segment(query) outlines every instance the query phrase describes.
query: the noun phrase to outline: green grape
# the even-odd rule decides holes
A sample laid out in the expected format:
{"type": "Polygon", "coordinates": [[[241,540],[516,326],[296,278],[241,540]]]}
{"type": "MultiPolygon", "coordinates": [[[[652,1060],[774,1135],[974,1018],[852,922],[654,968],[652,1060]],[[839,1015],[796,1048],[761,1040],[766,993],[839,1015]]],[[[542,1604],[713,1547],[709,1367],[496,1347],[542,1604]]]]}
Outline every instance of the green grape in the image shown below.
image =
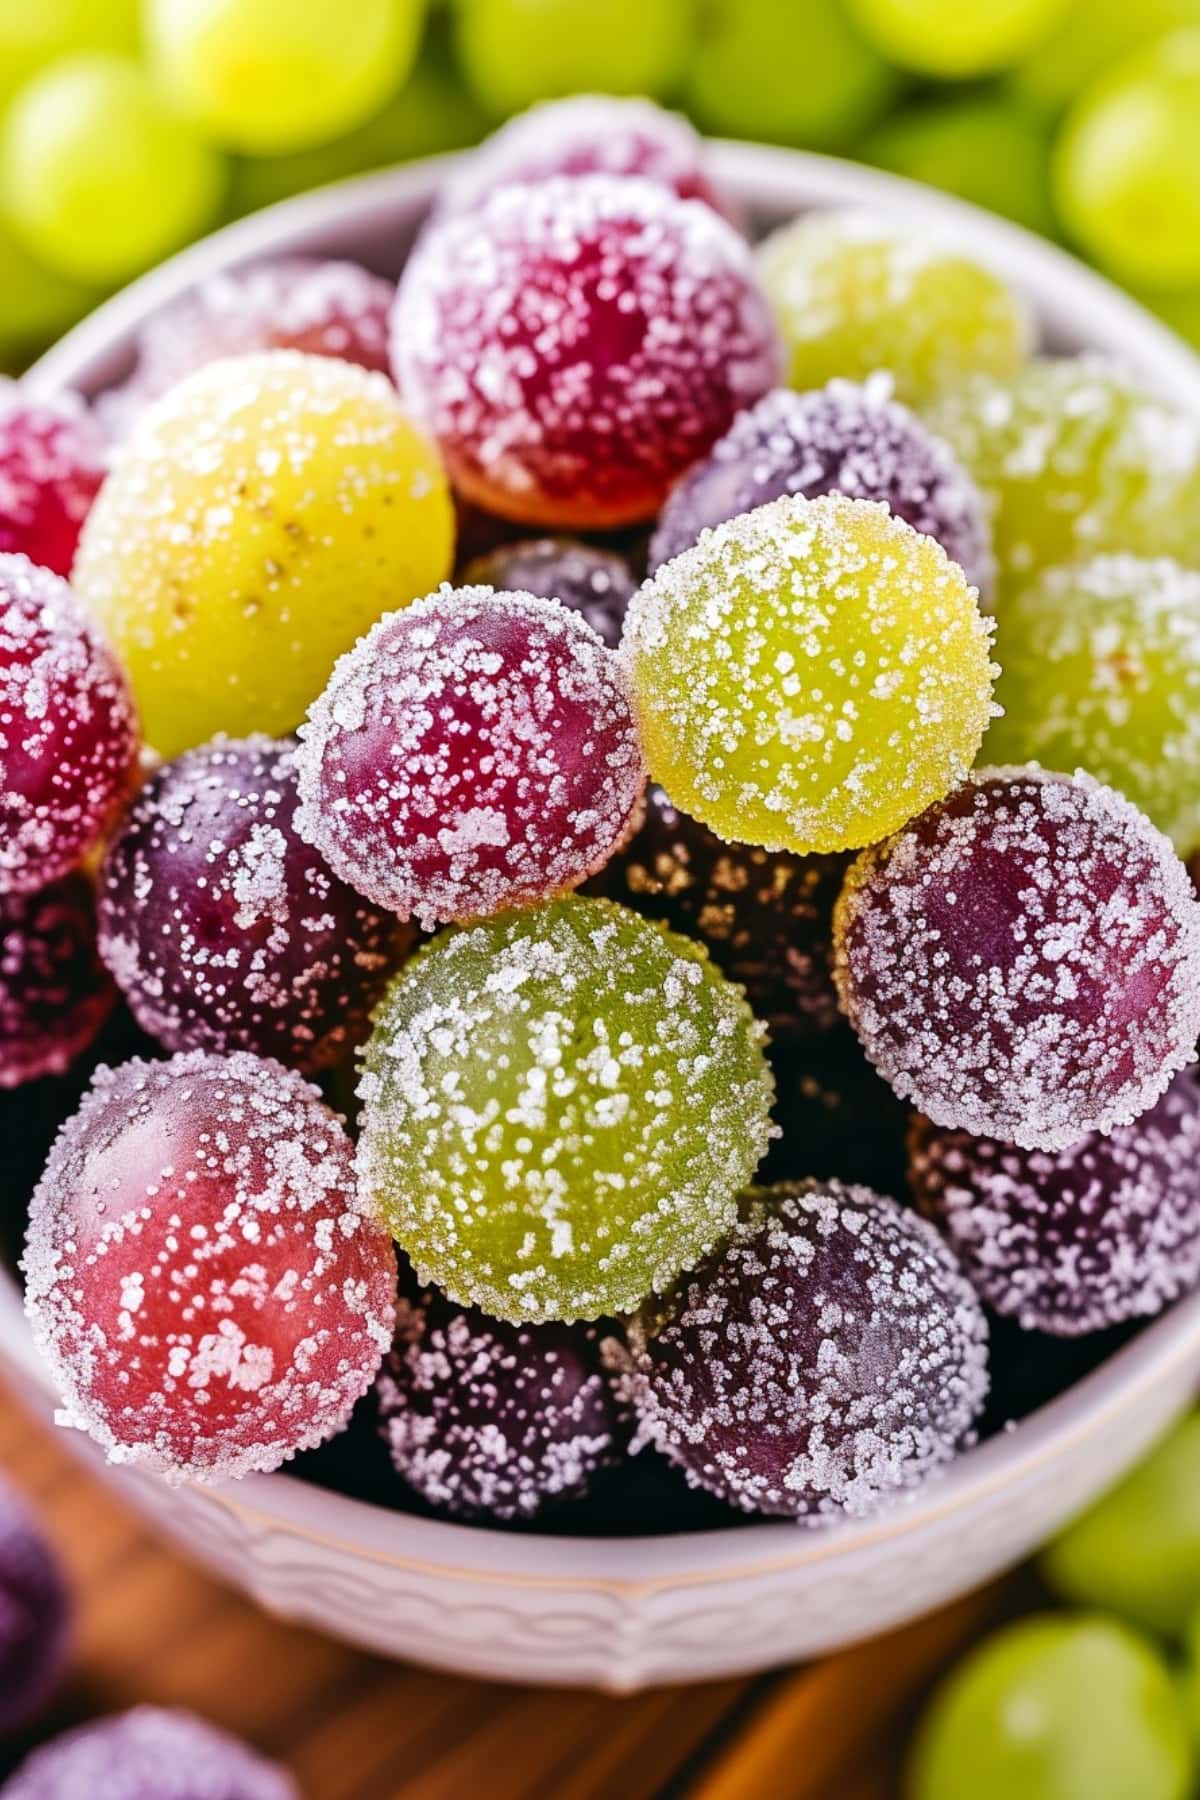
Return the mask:
{"type": "Polygon", "coordinates": [[[974,95],[917,102],[892,115],[860,147],[862,158],[892,172],[944,190],[1049,236],[1055,234],[1055,222],[1049,198],[1049,131],[1036,113],[1000,95],[974,95]]]}
{"type": "Polygon", "coordinates": [[[1122,792],[1173,840],[1182,857],[1200,847],[1200,576],[1167,559],[1148,560],[1120,553],[1046,571],[1030,583],[1007,591],[1000,618],[997,651],[1003,669],[996,696],[1005,712],[988,731],[986,760],[1002,765],[1036,761],[1050,769],[1082,769],[1122,792]]]}
{"type": "Polygon", "coordinates": [[[689,58],[694,30],[694,0],[454,0],[457,51],[468,85],[491,115],[502,118],[542,100],[582,91],[657,96],[674,91],[689,58]]]}
{"type": "Polygon", "coordinates": [[[1200,424],[1140,388],[1121,368],[1094,357],[1036,359],[1005,381],[975,375],[925,408],[927,423],[950,443],[979,485],[991,507],[995,549],[1002,576],[1020,576],[1103,551],[1169,556],[1189,566],[1200,566],[1200,424]]]}
{"type": "Polygon", "coordinates": [[[1168,1668],[1151,1644],[1117,1622],[1087,1615],[1041,1616],[1025,1619],[994,1634],[970,1653],[940,1686],[918,1729],[908,1767],[907,1800],[1186,1800],[1193,1762],[1184,1717],[1168,1668]]]}
{"type": "Polygon", "coordinates": [[[1053,162],[1054,193],[1063,221],[1086,252],[1124,282],[1182,288],[1200,282],[1200,30],[1177,32],[1152,48],[1127,59],[1087,89],[1069,112],[1056,146],[1053,162]]]}
{"type": "Polygon", "coordinates": [[[748,1181],[767,1145],[773,1085],[743,991],[724,979],[699,945],[608,901],[570,897],[441,933],[394,979],[379,1007],[364,1059],[360,1187],[425,1279],[456,1299],[510,1320],[570,1319],[630,1310],[698,1260],[735,1221],[737,1190],[748,1181]]]}
{"type": "Polygon", "coordinates": [[[849,0],[849,13],[882,54],[897,65],[923,75],[949,79],[971,78],[1010,68],[1028,54],[1056,26],[1067,0],[849,0]]]}
{"type": "Polygon", "coordinates": [[[81,600],[102,623],[129,673],[147,741],[168,758],[220,732],[282,734],[296,726],[340,655],[385,611],[426,592],[449,573],[453,544],[453,511],[436,452],[410,422],[387,378],[335,359],[277,351],[211,363],[179,384],[141,416],[93,507],[79,546],[73,580],[81,600]]]}
{"type": "Polygon", "coordinates": [[[221,159],[168,111],[143,71],[132,60],[96,53],[67,58],[51,66],[22,89],[9,110],[0,139],[0,196],[12,225],[31,253],[53,270],[79,283],[117,284],[160,259],[209,225],[220,206],[226,174],[221,159]]]}
{"type": "Polygon", "coordinates": [[[1190,1730],[1194,1747],[1200,1750],[1200,1610],[1192,1615],[1183,1633],[1184,1660],[1178,1674],[1178,1691],[1181,1705],[1190,1730]]]}
{"type": "Polygon", "coordinates": [[[367,120],[402,83],[414,64],[424,18],[424,0],[354,0],[349,12],[343,0],[146,0],[145,16],[148,45],[154,71],[176,107],[225,147],[254,154],[283,153],[329,140],[367,120]]]}
{"type": "Polygon", "coordinates": [[[949,791],[970,768],[992,708],[989,634],[964,575],[937,542],[892,515],[884,504],[829,497],[779,499],[706,532],[697,545],[661,566],[632,601],[623,638],[649,770],[676,805],[727,839],[805,853],[863,846],[880,839],[949,791]]]}
{"type": "Polygon", "coordinates": [[[1177,334],[1195,347],[1200,348],[1200,287],[1167,293],[1155,292],[1142,292],[1139,296],[1143,305],[1155,313],[1177,334]]]}
{"type": "Polygon", "coordinates": [[[702,13],[699,33],[692,51],[685,93],[689,108],[704,128],[721,134],[830,149],[850,144],[890,104],[899,80],[880,55],[855,31],[840,0],[810,0],[801,8],[792,0],[720,0],[702,13]]]}
{"type": "Polygon", "coordinates": [[[1017,368],[1027,353],[1031,327],[1026,307],[998,276],[961,252],[949,235],[853,210],[806,214],[768,236],[758,251],[759,271],[786,347],[791,385],[805,391],[836,377],[860,378],[882,369],[892,374],[897,398],[915,405],[975,369],[1002,376],[1017,368]]]}
{"type": "Polygon", "coordinates": [[[1016,95],[1051,114],[1059,113],[1085,87],[1130,52],[1179,27],[1200,23],[1200,0],[1089,0],[1072,0],[1052,32],[1008,78],[1016,95]]]}
{"type": "Polygon", "coordinates": [[[1175,1635],[1183,1630],[1200,1606],[1200,1414],[1193,1413],[1163,1439],[1144,1461],[1066,1529],[1043,1553],[1040,1570],[1053,1590],[1067,1600],[1106,1608],[1149,1630],[1175,1635]]]}
{"type": "Polygon", "coordinates": [[[0,367],[20,368],[34,352],[55,339],[93,307],[100,297],[98,291],[65,278],[32,258],[7,225],[0,218],[0,269],[4,270],[0,286],[0,367]]]}
{"type": "Polygon", "coordinates": [[[24,83],[49,64],[63,56],[86,51],[135,52],[137,47],[139,0],[0,0],[0,102],[4,102],[24,83]]]}

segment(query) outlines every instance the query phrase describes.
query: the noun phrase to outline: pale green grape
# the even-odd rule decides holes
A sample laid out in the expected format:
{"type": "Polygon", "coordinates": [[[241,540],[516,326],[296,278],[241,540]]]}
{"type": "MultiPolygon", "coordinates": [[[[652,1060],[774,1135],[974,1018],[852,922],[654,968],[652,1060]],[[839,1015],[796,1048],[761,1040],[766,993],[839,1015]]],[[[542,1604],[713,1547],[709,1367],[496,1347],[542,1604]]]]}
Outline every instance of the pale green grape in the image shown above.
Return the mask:
{"type": "Polygon", "coordinates": [[[17,88],[50,63],[66,55],[86,51],[132,52],[137,49],[139,0],[0,0],[0,104],[6,100],[17,88]]]}
{"type": "Polygon", "coordinates": [[[703,128],[720,134],[832,149],[851,143],[887,107],[899,83],[892,69],[851,25],[841,0],[809,0],[801,7],[792,0],[721,0],[705,9],[688,70],[687,103],[703,128]]]}
{"type": "Polygon", "coordinates": [[[907,1800],[1184,1800],[1190,1790],[1191,1752],[1183,1713],[1167,1666],[1149,1643],[1117,1622],[1087,1615],[1043,1616],[1026,1619],[993,1635],[967,1656],[941,1685],[919,1728],[908,1769],[907,1800]]]}
{"type": "Polygon", "coordinates": [[[491,114],[501,118],[539,101],[581,91],[660,96],[676,87],[688,59],[694,28],[694,0],[456,0],[455,22],[459,57],[468,85],[491,114]]]}
{"type": "Polygon", "coordinates": [[[1200,281],[1200,28],[1175,33],[1147,51],[1136,53],[1088,88],[1069,111],[1052,160],[1057,207],[1072,234],[1093,259],[1128,283],[1185,288],[1200,281]]]}
{"type": "Polygon", "coordinates": [[[54,340],[95,305],[100,296],[97,291],[63,277],[31,257],[8,226],[0,219],[0,368],[10,367],[16,370],[33,352],[54,340]]]}
{"type": "Polygon", "coordinates": [[[1192,1414],[1153,1450],[1144,1462],[1068,1527],[1043,1553],[1041,1569],[1051,1587],[1069,1601],[1104,1607],[1148,1629],[1174,1634],[1182,1631],[1200,1605],[1200,1415],[1192,1414]]]}
{"type": "Polygon", "coordinates": [[[1139,297],[1144,305],[1155,313],[1176,333],[1194,346],[1200,349],[1200,287],[1174,292],[1142,292],[1139,297]]]}
{"type": "Polygon", "coordinates": [[[1049,198],[1049,132],[1036,112],[1000,95],[971,95],[913,103],[888,118],[860,147],[864,159],[897,174],[945,190],[1042,233],[1053,236],[1056,226],[1049,198]]]}
{"type": "Polygon", "coordinates": [[[1049,113],[1058,113],[1086,86],[1131,51],[1179,27],[1200,22],[1200,0],[1072,0],[1068,9],[1060,16],[1054,30],[1009,77],[1014,93],[1049,113]]]}
{"type": "Polygon", "coordinates": [[[116,284],[156,261],[207,227],[219,207],[226,177],[222,160],[171,114],[140,67],[126,58],[96,53],[69,58],[53,65],[22,89],[8,113],[0,140],[0,195],[11,222],[32,253],[56,271],[83,283],[116,284]]]}
{"type": "Polygon", "coordinates": [[[900,66],[933,77],[959,79],[982,75],[1012,67],[1034,48],[1056,26],[1067,0],[849,0],[850,14],[883,55],[900,66]]]}
{"type": "Polygon", "coordinates": [[[368,119],[406,78],[415,60],[424,14],[422,0],[307,0],[146,0],[145,16],[148,45],[156,74],[177,108],[227,148],[258,154],[283,153],[329,140],[368,119]]]}

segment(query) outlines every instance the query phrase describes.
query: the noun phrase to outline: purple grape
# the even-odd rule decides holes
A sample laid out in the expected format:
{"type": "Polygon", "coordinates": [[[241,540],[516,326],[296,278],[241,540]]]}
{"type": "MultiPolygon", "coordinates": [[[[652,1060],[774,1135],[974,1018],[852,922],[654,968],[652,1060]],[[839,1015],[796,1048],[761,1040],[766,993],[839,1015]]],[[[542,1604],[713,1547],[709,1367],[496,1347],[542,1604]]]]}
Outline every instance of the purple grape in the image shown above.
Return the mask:
{"type": "Polygon", "coordinates": [[[649,1302],[629,1327],[628,1348],[610,1351],[621,1394],[633,1404],[643,1436],[703,1488],[743,1510],[819,1522],[835,1516],[870,1516],[950,1460],[968,1439],[987,1392],[986,1325],[980,1304],[936,1231],[899,1203],[861,1187],[809,1182],[751,1191],[743,1200],[741,1217],[730,1238],[663,1302],[649,1302]]]}
{"type": "Polygon", "coordinates": [[[343,883],[293,828],[298,799],[293,745],[261,737],[216,741],[161,767],[142,790],[104,860],[100,908],[100,949],[141,1027],[172,1051],[249,1049],[308,1072],[333,1064],[366,1034],[370,1009],[412,939],[411,930],[343,883]]]}
{"type": "Polygon", "coordinates": [[[702,941],[723,973],[743,985],[752,1008],[777,1040],[814,1037],[839,1023],[838,1002],[832,974],[832,915],[849,857],[842,854],[802,856],[724,841],[672,805],[660,788],[650,788],[641,827],[589,886],[589,891],[601,894],[702,941]]]}
{"type": "Polygon", "coordinates": [[[990,594],[994,573],[986,511],[978,490],[949,448],[906,408],[891,399],[887,380],[874,378],[861,386],[838,378],[822,389],[800,394],[786,389],[774,390],[738,417],[706,458],[683,476],[666,501],[650,546],[650,572],[695,544],[704,530],[787,494],[812,498],[829,493],[886,503],[892,512],[923,533],[934,536],[985,598],[990,594]]]}
{"type": "Polygon", "coordinates": [[[55,1554],[27,1509],[7,1483],[0,1481],[0,1734],[12,1731],[33,1715],[52,1690],[63,1667],[71,1610],[67,1588],[55,1554]]]}
{"type": "Polygon", "coordinates": [[[1160,1098],[1174,1074],[1192,1060],[1200,1024],[1200,905],[1170,843],[1120,795],[1082,775],[1057,775],[1032,768],[982,771],[852,865],[835,916],[836,972],[843,1005],[872,1063],[897,1091],[937,1123],[1032,1148],[1062,1149],[1088,1134],[1130,1123],[1160,1098]]]}
{"type": "Polygon", "coordinates": [[[557,599],[580,614],[610,648],[616,648],[620,641],[625,611],[637,585],[628,562],[619,554],[568,538],[544,537],[502,545],[470,562],[462,577],[462,584],[490,586],[498,591],[524,592],[542,599],[557,599]]]}
{"type": "Polygon", "coordinates": [[[1015,1317],[1023,1327],[1063,1336],[1079,1335],[1154,1314],[1200,1281],[1200,1090],[1188,1072],[1179,1076],[1152,1109],[1106,1136],[1094,1134],[1060,1151],[1030,1151],[916,1120],[910,1144],[910,1181],[919,1208],[944,1232],[981,1297],[1001,1315],[1015,1317]]]}
{"type": "Polygon", "coordinates": [[[44,1076],[62,1074],[93,1040],[116,1000],[116,990],[97,952],[95,898],[90,880],[77,872],[35,894],[0,894],[0,1089],[14,1087],[44,1076]]]}
{"type": "Polygon", "coordinates": [[[233,1736],[184,1711],[142,1706],[92,1722],[62,1735],[34,1751],[0,1791],[1,1800],[301,1800],[300,1791],[284,1768],[263,1758],[233,1736]]]}

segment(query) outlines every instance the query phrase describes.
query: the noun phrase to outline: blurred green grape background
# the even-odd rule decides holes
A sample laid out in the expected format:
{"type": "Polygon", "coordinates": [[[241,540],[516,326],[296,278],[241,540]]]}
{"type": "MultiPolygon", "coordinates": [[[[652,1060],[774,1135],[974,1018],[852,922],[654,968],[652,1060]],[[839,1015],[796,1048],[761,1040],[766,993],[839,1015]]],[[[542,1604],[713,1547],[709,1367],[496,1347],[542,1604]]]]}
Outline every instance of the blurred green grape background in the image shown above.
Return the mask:
{"type": "Polygon", "coordinates": [[[945,189],[1067,243],[1135,292],[1181,334],[1200,345],[1200,0],[649,0],[356,0],[348,15],[344,0],[0,0],[0,368],[16,369],[115,286],[217,224],[327,181],[473,143],[507,115],[539,100],[581,90],[645,93],[687,112],[704,131],[846,155],[945,189]]]}

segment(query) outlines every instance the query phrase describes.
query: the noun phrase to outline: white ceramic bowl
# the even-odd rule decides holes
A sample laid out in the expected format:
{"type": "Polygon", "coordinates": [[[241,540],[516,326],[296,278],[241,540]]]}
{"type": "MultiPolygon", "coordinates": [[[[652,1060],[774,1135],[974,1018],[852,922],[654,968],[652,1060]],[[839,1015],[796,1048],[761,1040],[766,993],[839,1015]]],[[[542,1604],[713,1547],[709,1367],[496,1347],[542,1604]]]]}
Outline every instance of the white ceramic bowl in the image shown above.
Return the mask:
{"type": "MultiPolygon", "coordinates": [[[[265,1606],[385,1654],[500,1679],[601,1686],[616,1690],[748,1672],[845,1644],[919,1615],[1017,1562],[1130,1464],[1187,1404],[1200,1374],[1199,1294],[1181,1303],[1086,1379],[1017,1427],[982,1444],[886,1519],[809,1531],[779,1522],[668,1538],[598,1540],[509,1535],[390,1513],[277,1474],[219,1487],[171,1489],[133,1470],[106,1467],[88,1441],[72,1433],[68,1440],[170,1538],[265,1606]]],[[[762,227],[814,206],[855,202],[946,225],[1030,296],[1048,347],[1094,348],[1126,357],[1154,385],[1200,415],[1200,362],[1162,327],[1103,281],[1040,239],[944,197],[857,167],[788,152],[724,144],[713,148],[714,170],[762,227]]],[[[26,379],[41,392],[71,385],[93,394],[125,374],[136,327],[159,306],[211,272],[281,251],[350,255],[388,273],[396,273],[444,166],[432,162],[299,198],[240,224],[188,251],[111,301],[63,341],[26,379]]],[[[0,1366],[44,1416],[54,1408],[50,1383],[31,1347],[15,1285],[0,1277],[0,1366]]]]}

